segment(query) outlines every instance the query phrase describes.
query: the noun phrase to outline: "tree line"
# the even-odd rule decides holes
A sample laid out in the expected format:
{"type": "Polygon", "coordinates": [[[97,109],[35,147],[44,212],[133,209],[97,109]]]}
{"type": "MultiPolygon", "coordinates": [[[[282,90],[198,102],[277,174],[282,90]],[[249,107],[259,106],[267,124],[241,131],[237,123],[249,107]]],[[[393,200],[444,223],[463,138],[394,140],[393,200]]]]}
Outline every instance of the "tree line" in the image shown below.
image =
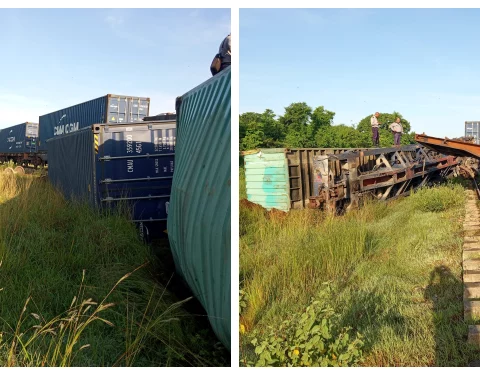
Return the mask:
{"type": "MultiPolygon", "coordinates": [[[[263,113],[247,112],[240,115],[240,150],[244,151],[259,148],[362,148],[373,147],[370,118],[373,114],[369,114],[360,120],[357,125],[349,126],[344,124],[334,125],[333,120],[336,113],[319,106],[314,109],[303,102],[296,102],[286,107],[283,115],[277,116],[271,109],[266,109],[263,113]]],[[[379,124],[380,147],[391,147],[393,143],[393,136],[388,126],[398,117],[400,117],[404,132],[401,139],[401,145],[414,144],[414,133],[410,132],[411,128],[410,123],[397,112],[381,113],[378,119],[379,124]]]]}

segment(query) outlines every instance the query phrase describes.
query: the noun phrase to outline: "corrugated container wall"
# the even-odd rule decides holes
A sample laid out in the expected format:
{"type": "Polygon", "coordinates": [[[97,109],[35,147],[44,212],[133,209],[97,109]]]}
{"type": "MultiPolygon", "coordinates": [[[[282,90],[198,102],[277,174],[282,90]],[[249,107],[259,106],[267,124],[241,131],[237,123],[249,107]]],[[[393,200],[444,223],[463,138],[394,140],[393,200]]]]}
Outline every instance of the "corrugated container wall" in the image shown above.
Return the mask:
{"type": "Polygon", "coordinates": [[[256,153],[244,156],[247,199],[268,209],[274,208],[285,211],[289,211],[290,207],[290,185],[288,163],[284,149],[263,149],[256,153]]]}
{"type": "Polygon", "coordinates": [[[211,324],[216,335],[229,350],[231,346],[231,200],[231,83],[230,67],[177,99],[177,123],[178,137],[176,155],[176,167],[172,188],[172,196],[168,221],[168,234],[177,270],[186,281],[207,312],[211,324]]]}
{"type": "MultiPolygon", "coordinates": [[[[247,200],[260,205],[268,210],[273,208],[285,211],[308,207],[310,197],[316,195],[314,191],[315,175],[314,158],[323,155],[336,155],[348,151],[361,150],[359,149],[305,148],[297,149],[261,149],[244,152],[247,200]]],[[[338,170],[340,165],[334,167],[338,170]]]]}
{"type": "Polygon", "coordinates": [[[470,137],[470,136],[474,138],[474,143],[479,144],[480,144],[480,121],[465,121],[465,137],[470,137]]]}
{"type": "Polygon", "coordinates": [[[105,96],[66,108],[39,117],[40,130],[39,151],[47,151],[46,140],[58,136],[70,133],[97,124],[110,123],[108,124],[127,123],[141,121],[149,114],[150,99],[130,96],[123,96],[110,94],[105,96]]]}
{"type": "Polygon", "coordinates": [[[38,137],[38,123],[24,123],[3,129],[0,129],[0,153],[32,153],[37,151],[38,137]]]}
{"type": "Polygon", "coordinates": [[[142,231],[151,238],[160,236],[166,228],[166,223],[173,175],[176,132],[175,121],[134,123],[119,125],[96,125],[65,135],[53,138],[48,141],[49,157],[49,178],[53,185],[63,192],[66,198],[88,201],[94,208],[105,208],[115,206],[120,202],[129,206],[133,221],[137,223],[142,231]]]}

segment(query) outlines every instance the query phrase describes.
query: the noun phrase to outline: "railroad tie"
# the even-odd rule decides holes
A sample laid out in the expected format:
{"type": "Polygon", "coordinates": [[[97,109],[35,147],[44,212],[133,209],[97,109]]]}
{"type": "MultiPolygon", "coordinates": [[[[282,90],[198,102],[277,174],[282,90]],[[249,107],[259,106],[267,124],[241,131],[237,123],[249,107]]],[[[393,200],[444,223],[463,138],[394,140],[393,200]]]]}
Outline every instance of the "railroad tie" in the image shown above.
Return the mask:
{"type": "MultiPolygon", "coordinates": [[[[466,210],[463,225],[464,233],[463,256],[463,271],[464,293],[463,299],[464,301],[464,320],[474,322],[480,323],[480,213],[477,204],[477,197],[473,191],[467,191],[466,210]]],[[[468,333],[468,343],[480,347],[480,324],[469,324],[468,333]]]]}

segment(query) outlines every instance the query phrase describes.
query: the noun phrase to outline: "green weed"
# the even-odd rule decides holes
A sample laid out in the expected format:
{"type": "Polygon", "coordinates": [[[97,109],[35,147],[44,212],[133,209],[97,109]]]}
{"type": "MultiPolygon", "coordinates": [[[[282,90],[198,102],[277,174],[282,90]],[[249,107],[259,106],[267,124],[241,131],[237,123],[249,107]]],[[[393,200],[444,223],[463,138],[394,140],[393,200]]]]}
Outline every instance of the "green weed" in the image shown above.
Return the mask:
{"type": "MultiPolygon", "coordinates": [[[[411,196],[390,202],[367,202],[363,208],[336,217],[312,210],[293,210],[283,216],[252,207],[244,202],[240,204],[240,281],[246,297],[246,306],[242,306],[240,320],[244,331],[240,336],[241,364],[258,363],[259,357],[254,351],[260,342],[270,346],[273,332],[285,321],[298,317],[318,294],[324,282],[329,281],[335,291],[330,296],[324,295],[320,301],[331,307],[339,319],[334,325],[338,331],[343,327],[352,327],[350,335],[362,334],[362,366],[465,366],[480,355],[479,350],[466,344],[467,326],[463,319],[462,251],[463,235],[461,220],[464,214],[465,193],[461,184],[450,184],[421,190],[411,196]]],[[[266,366],[270,359],[264,358],[266,366]]]]}

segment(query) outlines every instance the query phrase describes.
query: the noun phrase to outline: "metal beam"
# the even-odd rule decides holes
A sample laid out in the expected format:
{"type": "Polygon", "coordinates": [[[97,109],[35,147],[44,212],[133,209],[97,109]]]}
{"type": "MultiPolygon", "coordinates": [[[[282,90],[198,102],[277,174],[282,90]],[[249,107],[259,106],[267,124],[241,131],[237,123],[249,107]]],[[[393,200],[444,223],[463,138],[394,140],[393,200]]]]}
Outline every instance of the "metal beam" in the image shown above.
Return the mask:
{"type": "Polygon", "coordinates": [[[449,155],[457,156],[461,156],[474,157],[480,160],[480,145],[450,139],[446,137],[442,138],[434,137],[426,135],[424,134],[415,134],[415,141],[438,152],[449,155]]]}

